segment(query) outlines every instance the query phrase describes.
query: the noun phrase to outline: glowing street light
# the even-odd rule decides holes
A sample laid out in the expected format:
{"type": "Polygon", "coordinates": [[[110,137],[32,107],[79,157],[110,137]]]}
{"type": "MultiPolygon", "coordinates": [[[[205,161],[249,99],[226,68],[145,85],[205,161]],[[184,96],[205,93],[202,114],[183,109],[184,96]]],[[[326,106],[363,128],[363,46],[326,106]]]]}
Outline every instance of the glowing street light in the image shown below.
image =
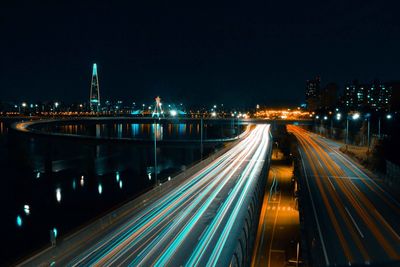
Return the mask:
{"type": "Polygon", "coordinates": [[[352,119],[355,120],[359,119],[360,118],[360,114],[358,113],[356,113],[352,115],[352,119]]]}
{"type": "MultiPolygon", "coordinates": [[[[378,135],[380,139],[381,137],[381,117],[379,117],[378,122],[378,135]]],[[[391,120],[393,116],[391,114],[387,114],[386,117],[387,120],[391,120]]]]}
{"type": "Polygon", "coordinates": [[[177,116],[177,111],[175,110],[171,110],[170,113],[171,116],[173,117],[177,116]]]}

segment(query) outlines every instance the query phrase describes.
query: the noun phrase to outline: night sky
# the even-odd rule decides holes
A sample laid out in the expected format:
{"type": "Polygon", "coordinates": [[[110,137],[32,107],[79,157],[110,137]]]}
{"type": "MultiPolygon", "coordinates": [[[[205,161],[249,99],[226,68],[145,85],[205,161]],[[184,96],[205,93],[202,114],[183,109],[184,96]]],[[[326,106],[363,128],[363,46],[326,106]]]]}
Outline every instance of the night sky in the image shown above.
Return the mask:
{"type": "Polygon", "coordinates": [[[192,105],[224,104],[234,106],[298,104],[303,102],[305,80],[321,75],[323,85],[333,80],[341,85],[354,79],[370,81],[376,78],[386,81],[400,79],[400,6],[394,1],[267,1],[255,4],[247,0],[235,5],[232,1],[219,2],[186,1],[173,4],[169,1],[160,2],[148,1],[34,1],[2,0],[0,4],[0,101],[14,101],[59,100],[69,102],[88,101],[92,63],[97,62],[102,102],[106,99],[148,103],[158,94],[166,101],[180,101],[192,105]]]}

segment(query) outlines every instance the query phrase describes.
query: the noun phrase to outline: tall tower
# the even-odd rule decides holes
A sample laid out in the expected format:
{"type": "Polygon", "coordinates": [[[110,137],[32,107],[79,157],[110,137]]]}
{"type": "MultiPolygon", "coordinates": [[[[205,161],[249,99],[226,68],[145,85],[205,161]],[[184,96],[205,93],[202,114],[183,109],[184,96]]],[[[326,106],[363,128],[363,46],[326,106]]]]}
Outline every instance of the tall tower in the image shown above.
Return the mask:
{"type": "Polygon", "coordinates": [[[97,64],[95,63],[94,62],[93,66],[91,83],[90,94],[90,107],[91,111],[98,112],[100,111],[100,97],[99,86],[97,70],[97,64]]]}
{"type": "Polygon", "coordinates": [[[152,117],[155,117],[160,118],[161,115],[164,116],[164,111],[163,113],[161,99],[158,95],[155,99],[155,104],[154,109],[152,115],[152,117]]]}

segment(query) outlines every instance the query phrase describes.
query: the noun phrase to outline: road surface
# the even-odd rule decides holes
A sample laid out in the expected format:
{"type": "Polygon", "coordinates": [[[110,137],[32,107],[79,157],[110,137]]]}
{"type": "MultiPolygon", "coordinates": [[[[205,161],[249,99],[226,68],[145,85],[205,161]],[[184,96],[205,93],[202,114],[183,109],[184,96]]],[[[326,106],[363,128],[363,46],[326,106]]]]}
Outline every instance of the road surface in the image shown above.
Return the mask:
{"type": "Polygon", "coordinates": [[[296,136],[299,142],[299,148],[304,172],[305,180],[303,185],[309,193],[309,199],[310,207],[306,207],[306,213],[313,217],[314,225],[305,225],[305,228],[314,232],[314,237],[310,246],[312,257],[315,265],[335,266],[363,265],[400,266],[400,202],[392,195],[377,181],[369,177],[360,166],[339,151],[336,143],[289,124],[288,130],[296,136]]]}
{"type": "Polygon", "coordinates": [[[243,207],[244,199],[250,195],[250,189],[253,188],[262,170],[270,142],[268,125],[258,125],[241,141],[234,147],[197,173],[189,178],[183,183],[138,212],[129,216],[125,220],[97,236],[81,233],[83,241],[76,245],[72,244],[67,248],[46,252],[23,263],[29,265],[51,264],[58,266],[169,266],[195,265],[204,266],[228,266],[237,243],[237,233],[234,229],[236,220],[240,217],[242,212],[247,212],[247,206],[243,207]]]}

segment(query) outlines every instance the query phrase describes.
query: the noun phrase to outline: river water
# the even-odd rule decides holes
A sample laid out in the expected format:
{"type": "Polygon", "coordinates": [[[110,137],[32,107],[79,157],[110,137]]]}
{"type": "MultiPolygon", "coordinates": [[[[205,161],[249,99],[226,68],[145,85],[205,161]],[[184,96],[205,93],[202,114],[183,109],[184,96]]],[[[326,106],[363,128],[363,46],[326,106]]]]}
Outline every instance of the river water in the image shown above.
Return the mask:
{"type": "MultiPolygon", "coordinates": [[[[3,239],[0,257],[0,264],[5,265],[30,254],[50,243],[50,230],[56,228],[58,236],[67,235],[100,216],[145,192],[155,185],[154,162],[154,146],[152,142],[94,142],[89,140],[64,137],[34,136],[27,134],[17,134],[9,129],[10,120],[2,120],[0,124],[0,163],[1,179],[0,194],[1,222],[0,234],[3,239]]],[[[151,140],[156,129],[157,140],[195,140],[200,138],[200,123],[192,122],[154,125],[147,123],[135,122],[123,123],[80,123],[41,125],[41,130],[52,132],[100,137],[144,139],[151,140]]],[[[164,144],[160,143],[157,149],[158,178],[163,182],[200,160],[200,144],[192,142],[186,142],[164,144]]],[[[205,123],[203,130],[204,138],[232,137],[237,131],[233,124],[205,123]]],[[[204,146],[203,156],[211,153],[222,144],[204,146]]]]}

